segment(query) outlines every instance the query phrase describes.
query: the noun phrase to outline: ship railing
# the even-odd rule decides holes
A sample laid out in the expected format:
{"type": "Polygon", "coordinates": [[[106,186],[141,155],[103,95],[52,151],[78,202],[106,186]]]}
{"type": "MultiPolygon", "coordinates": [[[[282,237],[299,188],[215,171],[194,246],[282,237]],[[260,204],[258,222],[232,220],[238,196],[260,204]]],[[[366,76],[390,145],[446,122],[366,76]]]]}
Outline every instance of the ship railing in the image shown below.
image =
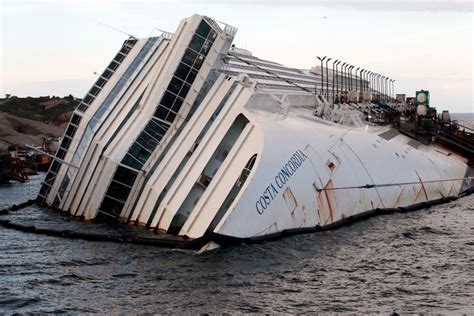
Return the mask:
{"type": "Polygon", "coordinates": [[[458,127],[463,129],[467,132],[472,133],[474,134],[474,125],[471,124],[465,121],[457,119],[453,120],[452,120],[458,127]]]}
{"type": "Polygon", "coordinates": [[[237,31],[237,28],[221,21],[206,16],[206,21],[210,23],[213,28],[219,33],[223,32],[229,37],[234,37],[237,31]]]}
{"type": "Polygon", "coordinates": [[[154,28],[150,33],[148,36],[149,37],[161,37],[165,39],[170,40],[174,34],[174,33],[166,31],[156,28],[154,28]]]}

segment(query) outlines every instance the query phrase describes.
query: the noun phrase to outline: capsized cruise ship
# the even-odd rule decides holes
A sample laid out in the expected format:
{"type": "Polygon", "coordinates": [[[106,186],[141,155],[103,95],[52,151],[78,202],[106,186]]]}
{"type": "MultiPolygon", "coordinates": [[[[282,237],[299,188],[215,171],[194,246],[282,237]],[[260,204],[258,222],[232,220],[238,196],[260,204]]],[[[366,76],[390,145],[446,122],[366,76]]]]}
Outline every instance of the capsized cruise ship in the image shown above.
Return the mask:
{"type": "Polygon", "coordinates": [[[150,230],[169,239],[181,241],[203,241],[194,244],[204,250],[239,241],[260,240],[291,233],[335,226],[350,218],[378,210],[399,208],[456,196],[473,189],[472,134],[468,127],[462,130],[443,113],[443,129],[432,129],[438,118],[432,115],[427,91],[420,91],[415,106],[393,98],[393,80],[367,71],[353,72],[354,66],[329,69],[327,62],[307,70],[296,69],[256,57],[250,52],[233,46],[236,28],[205,16],[194,15],[181,21],[174,34],[161,31],[145,39],[130,38],[126,40],[74,112],[37,198],[38,202],[85,220],[120,222],[150,230]]]}

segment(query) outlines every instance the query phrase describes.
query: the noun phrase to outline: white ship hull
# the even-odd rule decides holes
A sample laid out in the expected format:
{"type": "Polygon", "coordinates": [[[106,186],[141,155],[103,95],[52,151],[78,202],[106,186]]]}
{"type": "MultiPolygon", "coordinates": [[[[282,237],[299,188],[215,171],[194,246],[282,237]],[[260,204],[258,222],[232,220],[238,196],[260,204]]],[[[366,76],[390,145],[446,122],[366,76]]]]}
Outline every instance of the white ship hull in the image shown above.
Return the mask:
{"type": "MultiPolygon", "coordinates": [[[[284,232],[308,231],[336,225],[352,217],[378,209],[392,209],[457,196],[474,186],[470,181],[473,171],[466,159],[436,145],[424,145],[390,127],[362,123],[363,110],[373,111],[375,104],[336,105],[315,97],[314,91],[323,88],[321,78],[316,75],[253,57],[245,52],[230,48],[236,29],[205,17],[195,15],[183,21],[174,35],[168,34],[141,40],[129,39],[75,111],[38,198],[41,203],[57,208],[79,218],[119,221],[138,226],[181,240],[195,240],[204,251],[220,244],[242,240],[259,240],[276,236],[284,232]]],[[[358,79],[346,78],[351,83],[358,79]]]]}

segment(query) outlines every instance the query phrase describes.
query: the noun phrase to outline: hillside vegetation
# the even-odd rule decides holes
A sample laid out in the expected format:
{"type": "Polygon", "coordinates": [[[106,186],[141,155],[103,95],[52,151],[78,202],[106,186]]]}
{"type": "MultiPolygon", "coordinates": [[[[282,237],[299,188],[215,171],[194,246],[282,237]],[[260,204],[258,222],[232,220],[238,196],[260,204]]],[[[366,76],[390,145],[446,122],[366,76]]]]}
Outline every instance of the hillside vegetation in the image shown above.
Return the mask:
{"type": "Polygon", "coordinates": [[[71,95],[62,98],[53,96],[21,98],[7,95],[7,98],[0,98],[0,150],[5,150],[9,146],[14,145],[18,147],[22,147],[27,144],[41,146],[43,138],[62,136],[65,128],[73,111],[80,101],[71,95]]]}
{"type": "Polygon", "coordinates": [[[81,100],[75,98],[71,95],[62,98],[53,96],[53,97],[46,96],[44,97],[25,97],[27,98],[12,97],[0,99],[0,112],[4,112],[16,116],[30,119],[47,123],[55,123],[59,120],[62,121],[61,116],[65,113],[73,111],[80,101],[81,100]]]}

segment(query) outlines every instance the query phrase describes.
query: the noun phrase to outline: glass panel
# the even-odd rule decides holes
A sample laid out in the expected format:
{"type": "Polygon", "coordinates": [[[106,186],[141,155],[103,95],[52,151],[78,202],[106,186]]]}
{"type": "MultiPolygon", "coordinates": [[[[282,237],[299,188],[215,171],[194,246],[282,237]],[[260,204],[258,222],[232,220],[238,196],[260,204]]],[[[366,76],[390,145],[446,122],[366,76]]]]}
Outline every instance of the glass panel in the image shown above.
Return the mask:
{"type": "Polygon", "coordinates": [[[101,210],[105,210],[113,214],[118,216],[123,208],[124,204],[124,203],[117,201],[114,200],[106,196],[103,201],[100,208],[101,210]]]}
{"type": "Polygon", "coordinates": [[[161,125],[156,122],[152,121],[150,121],[147,125],[145,129],[146,132],[154,138],[160,141],[165,134],[166,134],[167,128],[161,125]]]}
{"type": "Polygon", "coordinates": [[[204,57],[202,55],[198,55],[193,65],[192,64],[193,68],[194,68],[198,70],[200,69],[204,61],[204,57]]]}
{"type": "Polygon", "coordinates": [[[89,94],[94,95],[92,96],[97,96],[97,95],[101,90],[101,89],[95,86],[94,87],[93,86],[89,92],[89,94]]]}
{"type": "Polygon", "coordinates": [[[143,147],[148,150],[151,151],[158,145],[155,139],[153,138],[147,133],[142,132],[137,139],[136,142],[143,147]]]}
{"type": "Polygon", "coordinates": [[[61,145],[60,146],[66,149],[68,149],[70,145],[71,141],[71,139],[70,138],[65,136],[61,142],[61,145]]]}
{"type": "Polygon", "coordinates": [[[128,152],[130,155],[141,162],[145,163],[147,159],[150,155],[150,152],[149,152],[139,145],[138,143],[134,142],[130,148],[128,152]]]}
{"type": "Polygon", "coordinates": [[[200,35],[205,38],[206,38],[211,30],[211,28],[208,24],[208,23],[203,20],[202,20],[196,31],[196,33],[200,35]]]}
{"type": "Polygon", "coordinates": [[[179,96],[183,98],[185,98],[190,88],[190,85],[185,83],[186,84],[183,84],[179,93],[179,96]]]}
{"type": "Polygon", "coordinates": [[[79,125],[81,118],[82,117],[76,114],[73,114],[73,115],[71,119],[71,123],[76,124],[74,125],[79,125]]]}
{"type": "Polygon", "coordinates": [[[141,169],[141,168],[143,165],[143,163],[142,163],[128,153],[127,153],[123,159],[121,163],[135,169],[141,169]]]}
{"type": "Polygon", "coordinates": [[[123,55],[127,55],[131,49],[131,47],[127,45],[128,46],[124,45],[120,51],[120,53],[125,54],[123,55]]]}
{"type": "Polygon", "coordinates": [[[186,80],[186,76],[187,77],[189,72],[191,69],[191,67],[186,65],[182,63],[181,62],[177,69],[175,73],[175,76],[183,80],[186,80]]]}
{"type": "Polygon", "coordinates": [[[90,95],[86,95],[82,101],[84,103],[88,105],[92,104],[91,103],[94,99],[94,97],[90,95]]]}
{"type": "Polygon", "coordinates": [[[205,41],[205,39],[200,36],[195,34],[192,39],[189,45],[190,48],[197,52],[201,52],[200,51],[205,41]]]}
{"type": "Polygon", "coordinates": [[[123,55],[119,53],[119,55],[118,53],[114,59],[116,62],[120,63],[125,59],[125,55],[123,55]]]}
{"type": "Polygon", "coordinates": [[[164,94],[160,103],[161,104],[168,108],[172,108],[171,107],[174,102],[177,96],[167,91],[164,94]]]}
{"type": "Polygon", "coordinates": [[[200,52],[202,54],[206,57],[209,51],[212,46],[212,42],[208,41],[204,41],[206,42],[204,43],[200,52]]]}
{"type": "Polygon", "coordinates": [[[198,55],[197,53],[193,51],[188,48],[185,53],[183,57],[182,62],[186,63],[187,65],[192,66],[194,62],[198,55]]]}
{"type": "Polygon", "coordinates": [[[78,111],[85,112],[87,110],[88,106],[81,102],[77,108],[78,111]]]}
{"type": "Polygon", "coordinates": [[[207,231],[213,231],[227,212],[233,202],[239,193],[246,181],[254,165],[257,155],[253,155],[247,163],[245,167],[242,171],[240,176],[235,183],[233,187],[229,192],[227,196],[216,214],[207,231]]]}
{"type": "Polygon", "coordinates": [[[212,30],[211,31],[208,36],[208,40],[212,41],[213,43],[216,37],[217,37],[217,33],[212,30]]]}
{"type": "Polygon", "coordinates": [[[60,148],[59,148],[57,153],[56,155],[59,159],[63,159],[66,153],[66,151],[64,149],[60,148]]]}
{"type": "Polygon", "coordinates": [[[128,187],[123,185],[116,182],[111,182],[106,194],[114,198],[122,201],[125,202],[131,190],[132,189],[128,187]]]}
{"type": "Polygon", "coordinates": [[[114,71],[109,70],[105,70],[102,75],[103,78],[108,79],[112,76],[113,72],[114,71]]]}
{"type": "Polygon", "coordinates": [[[183,103],[183,100],[179,98],[177,98],[171,109],[172,110],[176,113],[178,113],[180,108],[183,103]]]}
{"type": "Polygon", "coordinates": [[[159,119],[164,120],[166,120],[166,117],[169,111],[169,109],[164,106],[160,105],[156,111],[155,112],[154,116],[159,119]]]}
{"type": "Polygon", "coordinates": [[[118,63],[114,61],[112,61],[107,68],[111,70],[115,70],[119,67],[119,63],[118,63]]]}
{"type": "Polygon", "coordinates": [[[137,173],[129,169],[119,166],[116,171],[114,178],[117,181],[125,184],[131,186],[133,186],[135,180],[137,176],[137,173]]]}
{"type": "Polygon", "coordinates": [[[193,83],[198,73],[199,72],[193,69],[191,69],[190,73],[189,73],[187,78],[186,81],[191,84],[193,83]]]}
{"type": "Polygon", "coordinates": [[[49,190],[48,190],[46,185],[43,184],[43,185],[40,190],[39,195],[45,197],[46,197],[47,194],[49,190]]]}
{"type": "Polygon", "coordinates": [[[56,172],[58,171],[60,167],[60,163],[56,160],[54,160],[52,164],[50,169],[51,171],[56,172]]]}
{"type": "Polygon", "coordinates": [[[166,119],[166,120],[170,122],[173,122],[176,116],[176,114],[170,111],[168,114],[168,115],[166,119]]]}
{"type": "Polygon", "coordinates": [[[72,138],[74,135],[76,128],[74,126],[70,125],[69,125],[67,129],[65,134],[68,136],[72,138]]]}
{"type": "Polygon", "coordinates": [[[177,95],[178,95],[179,92],[183,83],[184,82],[175,77],[174,76],[170,83],[167,90],[168,90],[173,93],[177,95]]]}
{"type": "Polygon", "coordinates": [[[101,78],[98,79],[95,85],[99,87],[103,87],[107,81],[107,80],[101,77],[101,78]]]}

